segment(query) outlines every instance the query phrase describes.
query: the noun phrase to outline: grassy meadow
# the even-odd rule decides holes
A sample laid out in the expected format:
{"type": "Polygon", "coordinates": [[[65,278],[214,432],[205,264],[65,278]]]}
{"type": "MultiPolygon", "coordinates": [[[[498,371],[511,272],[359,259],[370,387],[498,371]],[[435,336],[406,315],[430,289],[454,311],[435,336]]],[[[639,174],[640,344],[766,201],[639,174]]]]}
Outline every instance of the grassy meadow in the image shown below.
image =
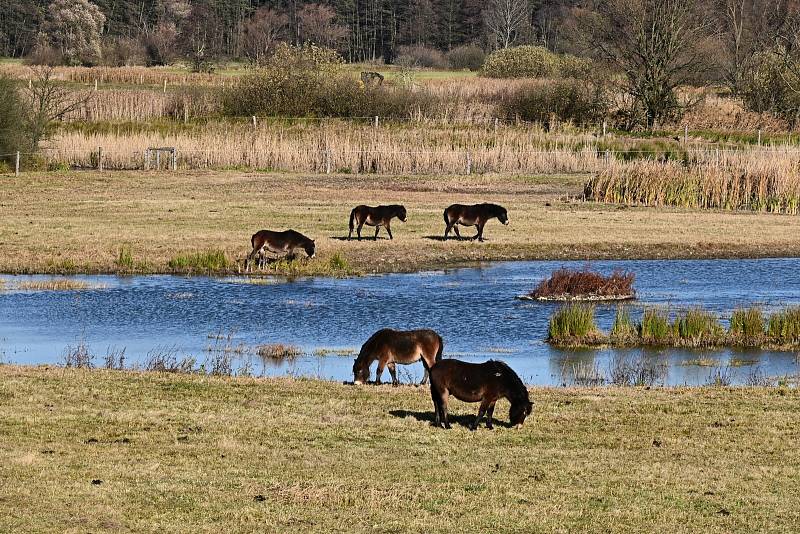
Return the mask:
{"type": "Polygon", "coordinates": [[[117,172],[23,173],[20,177],[6,176],[0,183],[0,271],[9,273],[140,272],[237,272],[250,248],[250,236],[259,229],[295,229],[317,240],[317,259],[270,264],[267,273],[341,275],[376,272],[399,272],[462,266],[489,260],[556,259],[737,257],[800,256],[800,219],[786,215],[716,210],[699,211],[669,207],[655,208],[612,206],[579,201],[586,175],[508,176],[425,176],[322,175],[227,172],[146,173],[121,171],[117,172]],[[493,201],[508,207],[511,225],[505,227],[494,221],[486,225],[486,243],[452,240],[442,243],[444,208],[454,202],[470,203],[493,201]],[[404,203],[409,211],[408,223],[393,222],[393,242],[382,232],[378,241],[347,241],[349,210],[357,204],[404,203]]]}
{"type": "Polygon", "coordinates": [[[645,530],[676,532],[785,532],[800,523],[795,494],[800,478],[798,390],[781,388],[603,388],[530,390],[535,410],[521,431],[506,428],[508,403],[498,403],[496,430],[467,431],[477,406],[453,401],[454,430],[446,431],[431,427],[432,405],[426,387],[357,387],[303,379],[216,378],[174,374],[0,366],[0,531],[129,531],[212,532],[216,531],[325,532],[638,532],[645,530]]]}

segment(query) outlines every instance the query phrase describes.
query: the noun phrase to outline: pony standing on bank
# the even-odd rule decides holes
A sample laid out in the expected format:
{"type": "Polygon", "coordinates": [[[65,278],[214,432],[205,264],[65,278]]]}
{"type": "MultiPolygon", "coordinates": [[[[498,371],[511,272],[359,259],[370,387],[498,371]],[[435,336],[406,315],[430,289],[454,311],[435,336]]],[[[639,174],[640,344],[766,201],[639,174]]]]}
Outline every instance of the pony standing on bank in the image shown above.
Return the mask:
{"type": "Polygon", "coordinates": [[[381,329],[373,334],[363,345],[353,365],[354,383],[358,385],[367,383],[370,375],[370,366],[373,361],[378,361],[375,384],[381,384],[381,376],[385,367],[389,368],[393,385],[399,385],[396,372],[396,363],[409,364],[422,360],[425,371],[422,385],[428,380],[429,369],[442,359],[443,340],[435,331],[428,329],[401,331],[390,329],[381,329]]]}
{"type": "Polygon", "coordinates": [[[517,374],[504,362],[493,360],[478,364],[470,363],[452,359],[445,359],[435,364],[430,370],[431,394],[435,410],[435,425],[450,429],[448,418],[448,400],[450,395],[464,402],[481,402],[475,422],[469,429],[476,430],[483,416],[487,416],[487,428],[493,429],[492,420],[495,403],[502,398],[507,398],[511,404],[509,416],[511,426],[521,428],[526,418],[532,411],[533,404],[529,399],[528,390],[517,374]]]}
{"type": "Polygon", "coordinates": [[[446,241],[452,228],[458,238],[461,238],[457,225],[469,226],[473,226],[477,227],[477,234],[471,239],[476,239],[479,241],[484,241],[483,234],[484,227],[489,220],[496,217],[503,225],[509,225],[507,210],[500,205],[488,203],[471,205],[453,204],[444,211],[444,221],[446,225],[444,237],[446,241]]]}
{"type": "Polygon", "coordinates": [[[377,240],[379,230],[381,226],[385,227],[390,239],[393,239],[390,227],[391,218],[397,217],[400,221],[405,223],[407,220],[407,215],[406,208],[401,205],[392,205],[372,207],[364,205],[360,205],[351,210],[349,221],[349,230],[348,239],[351,239],[354,228],[357,224],[357,232],[358,240],[361,240],[361,230],[364,225],[375,226],[375,232],[374,239],[377,240]]]}
{"type": "Polygon", "coordinates": [[[296,231],[290,230],[279,232],[267,230],[260,230],[251,237],[252,252],[248,256],[245,262],[245,270],[249,270],[250,263],[257,257],[259,258],[258,267],[262,266],[264,258],[262,251],[265,249],[272,253],[281,254],[285,254],[287,258],[293,258],[295,249],[302,248],[310,259],[315,256],[315,241],[296,231]]]}

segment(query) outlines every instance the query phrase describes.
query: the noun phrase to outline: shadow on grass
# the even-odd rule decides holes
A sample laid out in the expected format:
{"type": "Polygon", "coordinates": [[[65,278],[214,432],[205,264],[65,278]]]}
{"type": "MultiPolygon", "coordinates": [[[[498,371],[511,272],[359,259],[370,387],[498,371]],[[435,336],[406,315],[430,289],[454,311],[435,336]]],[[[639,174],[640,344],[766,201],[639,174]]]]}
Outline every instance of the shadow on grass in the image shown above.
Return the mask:
{"type": "MultiPolygon", "coordinates": [[[[357,237],[348,238],[347,236],[330,236],[330,239],[341,241],[358,241],[357,237]]],[[[361,241],[389,240],[388,236],[379,236],[377,239],[372,236],[362,236],[361,241]]]]}
{"type": "MultiPolygon", "coordinates": [[[[424,236],[423,235],[423,239],[425,239],[442,242],[447,241],[473,241],[477,238],[473,236],[465,236],[457,237],[452,235],[445,239],[443,236],[439,235],[438,236],[432,235],[424,236]]],[[[485,237],[484,240],[488,240],[485,237]]]]}
{"type": "MultiPolygon", "coordinates": [[[[434,424],[435,415],[433,411],[418,412],[407,410],[390,410],[389,414],[395,417],[402,418],[412,417],[417,420],[434,424]]],[[[452,413],[448,413],[448,418],[451,425],[458,425],[466,428],[470,428],[474,421],[477,414],[461,415],[457,415],[452,413]]],[[[511,428],[510,424],[493,418],[492,422],[494,426],[498,426],[506,428],[511,428]]],[[[486,418],[484,418],[481,423],[480,428],[485,428],[486,418]]]]}

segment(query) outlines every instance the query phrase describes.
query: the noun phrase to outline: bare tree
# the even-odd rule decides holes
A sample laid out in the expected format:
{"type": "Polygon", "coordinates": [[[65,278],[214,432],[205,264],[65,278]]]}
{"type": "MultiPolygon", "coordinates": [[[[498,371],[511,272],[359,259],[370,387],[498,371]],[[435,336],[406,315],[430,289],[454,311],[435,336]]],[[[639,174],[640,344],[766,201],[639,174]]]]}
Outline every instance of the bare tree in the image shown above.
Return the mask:
{"type": "Polygon", "coordinates": [[[54,122],[62,119],[82,106],[91,98],[91,93],[80,93],[70,90],[55,79],[53,67],[47,66],[32,67],[32,80],[30,85],[23,93],[28,105],[26,109],[26,120],[29,131],[31,145],[35,149],[43,139],[47,139],[52,132],[54,122]]]}
{"type": "Polygon", "coordinates": [[[484,11],[484,22],[489,39],[495,48],[506,48],[512,45],[523,31],[530,23],[530,15],[527,0],[490,0],[484,11]]]}
{"type": "Polygon", "coordinates": [[[347,35],[348,31],[346,27],[335,23],[336,13],[332,7],[323,4],[311,3],[303,6],[297,13],[298,25],[298,33],[301,42],[309,41],[318,45],[336,49],[340,43],[344,40],[347,35]]]}
{"type": "Polygon", "coordinates": [[[245,53],[250,60],[257,64],[263,63],[273,51],[278,42],[285,40],[288,36],[288,16],[266,7],[258,9],[244,27],[244,47],[245,53]]]}
{"type": "Polygon", "coordinates": [[[684,106],[679,102],[675,89],[697,78],[707,66],[703,54],[710,24],[708,20],[697,13],[696,4],[691,0],[601,0],[587,19],[596,49],[600,56],[616,65],[625,75],[625,89],[643,113],[646,127],[651,130],[658,121],[679,112],[684,106]]]}

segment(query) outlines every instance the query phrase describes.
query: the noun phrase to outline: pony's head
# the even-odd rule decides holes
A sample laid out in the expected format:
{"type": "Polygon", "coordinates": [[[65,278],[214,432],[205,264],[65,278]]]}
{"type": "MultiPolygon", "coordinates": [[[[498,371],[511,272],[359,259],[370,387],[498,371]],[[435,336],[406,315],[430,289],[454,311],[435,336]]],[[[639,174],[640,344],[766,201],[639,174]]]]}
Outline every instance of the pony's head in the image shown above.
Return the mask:
{"type": "Polygon", "coordinates": [[[511,404],[509,415],[510,424],[516,428],[521,428],[527,416],[532,413],[533,403],[526,399],[511,404]]]}
{"type": "Polygon", "coordinates": [[[315,241],[310,239],[303,245],[303,247],[309,258],[314,258],[315,254],[315,241]]]}
{"type": "Polygon", "coordinates": [[[508,213],[507,215],[507,210],[501,206],[497,206],[498,210],[498,214],[497,217],[500,222],[505,225],[509,225],[508,213]]]}
{"type": "Polygon", "coordinates": [[[353,368],[354,384],[359,385],[368,383],[370,373],[369,366],[366,361],[367,360],[361,361],[357,357],[354,361],[353,368]]]}
{"type": "Polygon", "coordinates": [[[398,205],[396,208],[395,214],[400,221],[405,222],[407,221],[407,213],[406,208],[402,205],[398,205]]]}

